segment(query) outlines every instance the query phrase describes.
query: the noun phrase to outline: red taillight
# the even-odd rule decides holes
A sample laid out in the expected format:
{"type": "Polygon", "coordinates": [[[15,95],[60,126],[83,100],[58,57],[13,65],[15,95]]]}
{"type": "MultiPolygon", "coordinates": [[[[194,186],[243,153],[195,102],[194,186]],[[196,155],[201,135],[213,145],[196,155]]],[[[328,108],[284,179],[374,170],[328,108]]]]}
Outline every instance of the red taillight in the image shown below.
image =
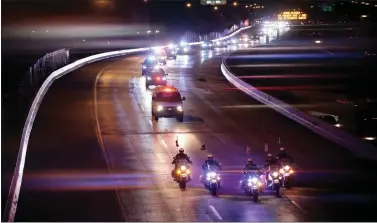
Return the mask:
{"type": "Polygon", "coordinates": [[[155,78],[159,81],[160,79],[160,77],[155,78]]]}

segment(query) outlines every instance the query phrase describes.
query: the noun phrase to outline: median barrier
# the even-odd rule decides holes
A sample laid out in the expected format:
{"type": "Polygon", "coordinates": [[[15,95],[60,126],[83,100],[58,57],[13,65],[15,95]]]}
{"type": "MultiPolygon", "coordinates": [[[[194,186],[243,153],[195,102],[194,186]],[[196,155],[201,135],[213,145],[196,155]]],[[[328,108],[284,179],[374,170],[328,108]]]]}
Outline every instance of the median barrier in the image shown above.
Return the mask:
{"type": "Polygon", "coordinates": [[[221,66],[221,70],[223,74],[229,82],[243,92],[260,102],[268,106],[276,111],[306,127],[314,132],[331,141],[345,148],[359,157],[370,160],[377,161],[377,150],[376,148],[360,139],[329,124],[295,108],[294,107],[267,94],[248,84],[230,72],[226,64],[227,57],[225,57],[222,62],[221,66]]]}

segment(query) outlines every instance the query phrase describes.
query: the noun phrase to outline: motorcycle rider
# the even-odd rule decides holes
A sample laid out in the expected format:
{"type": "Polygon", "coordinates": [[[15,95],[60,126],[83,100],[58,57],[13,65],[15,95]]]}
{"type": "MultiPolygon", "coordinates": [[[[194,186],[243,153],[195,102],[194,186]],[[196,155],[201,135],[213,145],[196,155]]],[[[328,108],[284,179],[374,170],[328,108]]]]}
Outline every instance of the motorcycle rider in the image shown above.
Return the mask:
{"type": "Polygon", "coordinates": [[[292,164],[293,163],[293,159],[288,155],[283,146],[282,148],[281,146],[280,151],[277,155],[276,159],[279,161],[285,159],[289,160],[292,164]]]}
{"type": "Polygon", "coordinates": [[[262,174],[261,170],[257,167],[257,165],[253,162],[252,158],[248,158],[248,159],[245,165],[243,175],[242,185],[244,186],[247,181],[247,178],[252,175],[257,176],[259,179],[262,174]]]}
{"type": "Polygon", "coordinates": [[[268,177],[270,170],[269,172],[269,167],[272,165],[277,165],[279,164],[277,160],[273,157],[271,153],[269,153],[268,156],[267,161],[266,159],[265,164],[264,166],[266,170],[265,177],[266,177],[266,181],[268,181],[268,177]]]}
{"type": "Polygon", "coordinates": [[[208,154],[207,159],[202,166],[202,170],[204,174],[207,170],[214,169],[210,167],[214,167],[220,170],[221,170],[221,166],[220,165],[217,161],[213,159],[213,155],[212,154],[208,154]]]}
{"type": "Polygon", "coordinates": [[[175,173],[174,175],[176,168],[177,170],[177,165],[179,160],[186,160],[188,164],[189,163],[192,164],[192,162],[188,156],[188,155],[184,153],[184,149],[180,147],[179,152],[173,159],[172,165],[173,164],[175,164],[175,168],[172,171],[172,177],[175,178],[175,173]]]}

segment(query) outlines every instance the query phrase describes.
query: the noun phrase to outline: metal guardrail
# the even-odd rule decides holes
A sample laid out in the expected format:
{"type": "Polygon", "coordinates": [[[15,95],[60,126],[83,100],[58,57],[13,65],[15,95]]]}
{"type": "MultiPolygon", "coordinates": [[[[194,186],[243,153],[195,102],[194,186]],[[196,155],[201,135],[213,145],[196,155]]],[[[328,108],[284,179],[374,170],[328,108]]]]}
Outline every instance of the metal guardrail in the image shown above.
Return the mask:
{"type": "Polygon", "coordinates": [[[222,62],[221,66],[221,70],[223,74],[230,83],[246,94],[252,97],[258,101],[268,106],[278,112],[304,126],[323,137],[347,149],[358,157],[370,160],[377,161],[377,149],[371,145],[348,133],[343,131],[338,128],[328,124],[327,123],[301,111],[288,104],[277,99],[267,94],[248,84],[230,72],[226,64],[227,57],[225,57],[222,62]]]}
{"type": "MultiPolygon", "coordinates": [[[[26,155],[30,136],[34,121],[42,101],[49,88],[53,83],[54,81],[68,73],[69,73],[85,65],[101,60],[108,59],[114,57],[129,55],[135,53],[145,52],[149,51],[151,47],[142,48],[123,50],[115,51],[93,55],[76,61],[61,68],[51,73],[45,80],[39,89],[34,99],[30,109],[24,126],[16,165],[12,180],[7,202],[6,204],[4,216],[8,221],[13,222],[15,218],[23,176],[23,172],[26,159],[26,155]]],[[[220,38],[223,39],[228,38],[242,31],[251,27],[252,26],[248,26],[237,30],[230,35],[226,37],[220,38]]],[[[195,43],[190,43],[190,45],[198,45],[202,42],[193,42],[195,43]]],[[[166,47],[164,46],[152,46],[157,48],[162,47],[166,47]]]]}

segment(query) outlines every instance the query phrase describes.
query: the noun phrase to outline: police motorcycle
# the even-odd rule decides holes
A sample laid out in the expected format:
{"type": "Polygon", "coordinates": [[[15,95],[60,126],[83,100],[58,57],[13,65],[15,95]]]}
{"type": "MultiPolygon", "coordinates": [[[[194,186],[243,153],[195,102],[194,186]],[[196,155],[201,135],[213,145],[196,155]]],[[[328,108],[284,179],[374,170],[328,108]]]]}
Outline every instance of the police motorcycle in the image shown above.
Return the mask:
{"type": "Polygon", "coordinates": [[[256,202],[258,201],[259,194],[261,193],[263,189],[262,188],[263,185],[261,181],[261,178],[260,173],[259,175],[257,171],[245,171],[244,174],[243,178],[241,181],[241,186],[245,193],[245,194],[249,195],[253,197],[253,201],[256,202]]]}
{"type": "Polygon", "coordinates": [[[205,169],[204,174],[200,176],[200,178],[206,189],[210,191],[212,195],[216,195],[219,188],[220,188],[221,184],[220,170],[216,167],[212,166],[206,166],[205,169]]]}
{"type": "Polygon", "coordinates": [[[267,188],[271,190],[274,190],[277,197],[281,196],[280,195],[280,189],[283,183],[283,176],[280,171],[280,165],[276,164],[271,164],[273,165],[268,166],[266,172],[267,177],[266,181],[267,185],[267,188]]]}
{"type": "Polygon", "coordinates": [[[180,189],[184,189],[186,188],[186,184],[190,181],[192,177],[190,168],[192,163],[191,161],[189,162],[186,160],[182,159],[180,160],[176,160],[175,163],[175,170],[174,168],[173,173],[174,181],[176,181],[179,185],[180,189]]]}
{"type": "Polygon", "coordinates": [[[280,159],[279,162],[281,166],[280,173],[283,177],[283,186],[286,188],[291,188],[292,186],[292,180],[294,171],[292,166],[292,162],[290,160],[286,159],[280,159]]]}

